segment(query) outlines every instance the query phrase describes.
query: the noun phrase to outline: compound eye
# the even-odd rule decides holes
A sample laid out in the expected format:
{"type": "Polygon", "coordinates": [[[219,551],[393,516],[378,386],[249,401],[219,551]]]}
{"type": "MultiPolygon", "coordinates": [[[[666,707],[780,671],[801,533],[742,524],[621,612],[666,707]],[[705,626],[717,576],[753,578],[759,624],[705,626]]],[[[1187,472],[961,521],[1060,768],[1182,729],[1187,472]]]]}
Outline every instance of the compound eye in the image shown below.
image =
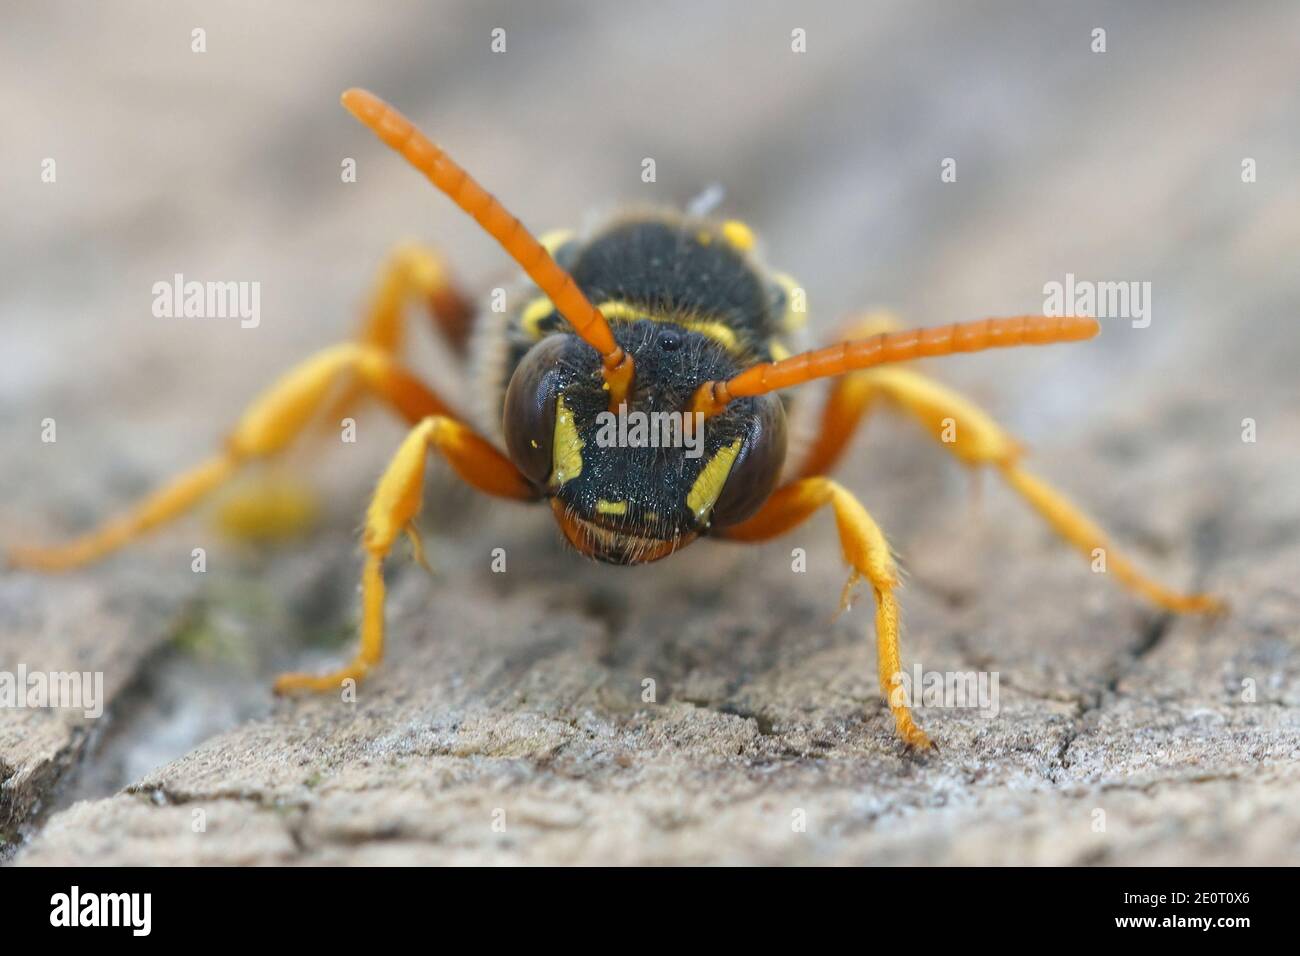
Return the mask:
{"type": "Polygon", "coordinates": [[[716,527],[734,525],[752,516],[772,493],[780,477],[786,454],[786,421],[783,405],[775,393],[756,397],[751,427],[712,510],[711,524],[716,527]]]}
{"type": "Polygon", "coordinates": [[[506,392],[503,423],[507,450],[512,461],[529,480],[539,487],[546,485],[552,473],[557,400],[565,375],[560,359],[569,342],[570,336],[552,335],[542,340],[525,355],[513,374],[506,392]]]}

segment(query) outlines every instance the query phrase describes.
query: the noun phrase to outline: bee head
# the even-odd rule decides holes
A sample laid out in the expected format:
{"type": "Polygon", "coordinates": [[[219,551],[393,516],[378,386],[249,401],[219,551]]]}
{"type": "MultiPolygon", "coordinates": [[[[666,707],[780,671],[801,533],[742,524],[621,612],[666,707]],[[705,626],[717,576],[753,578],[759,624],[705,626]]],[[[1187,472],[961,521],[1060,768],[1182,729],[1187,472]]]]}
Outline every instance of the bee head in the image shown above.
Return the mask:
{"type": "Polygon", "coordinates": [[[635,362],[635,379],[623,404],[612,410],[598,352],[577,336],[560,332],[545,337],[526,354],[513,375],[505,399],[504,427],[508,451],[516,466],[550,498],[556,518],[569,541],[584,554],[609,563],[638,564],[664,557],[708,531],[737,523],[752,515],[773,490],[785,459],[785,414],[779,398],[772,394],[732,402],[722,413],[709,418],[689,412],[692,395],[702,382],[726,378],[735,371],[735,361],[725,348],[707,335],[670,321],[643,319],[616,324],[614,337],[635,362]]]}

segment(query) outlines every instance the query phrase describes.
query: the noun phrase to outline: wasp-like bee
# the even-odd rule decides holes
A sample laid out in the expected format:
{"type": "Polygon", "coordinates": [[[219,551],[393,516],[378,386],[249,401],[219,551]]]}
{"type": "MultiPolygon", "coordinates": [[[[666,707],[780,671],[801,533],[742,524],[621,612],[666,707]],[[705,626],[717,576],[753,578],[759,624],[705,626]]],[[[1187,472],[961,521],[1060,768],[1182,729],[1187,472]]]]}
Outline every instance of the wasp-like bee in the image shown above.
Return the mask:
{"type": "Polygon", "coordinates": [[[523,269],[531,285],[516,311],[477,318],[433,251],[408,247],[394,255],[358,340],[324,350],[287,374],[248,408],[218,455],[161,489],[125,516],[61,548],[14,550],[14,563],[53,571],[89,562],[188,509],[245,463],[280,452],[344,384],[376,396],[413,425],[375,490],[365,521],[361,648],[349,665],[329,675],[283,674],[276,690],[328,690],[365,675],[383,656],[384,560],[420,510],[426,457],[435,449],[469,485],[494,497],[548,502],[563,534],[576,549],[600,561],[628,565],[661,559],[702,537],[759,542],[791,529],[825,505],[833,509],[852,585],[864,579],[875,600],[879,677],[901,739],[920,750],[933,746],[894,689],[902,671],[898,645],[897,572],[883,533],[853,494],[827,476],[871,404],[880,398],[915,417],[966,464],[991,466],[1070,543],[1088,555],[1105,548],[1110,572],[1162,608],[1201,613],[1220,607],[1211,596],[1174,593],[1141,574],[1073,504],[1021,467],[1019,445],[970,402],[901,363],[921,357],[1091,338],[1100,329],[1092,318],[1019,316],[912,331],[859,326],[837,345],[791,355],[803,311],[802,290],[755,258],[753,235],[743,223],[657,213],[622,217],[587,238],[558,233],[539,240],[457,164],[392,108],[367,92],[352,89],[343,95],[343,105],[481,225],[523,269]],[[471,365],[481,397],[478,419],[453,407],[401,362],[403,303],[413,295],[426,299],[449,346],[471,365]],[[835,378],[811,443],[797,461],[787,461],[787,417],[795,385],[835,378]]]}

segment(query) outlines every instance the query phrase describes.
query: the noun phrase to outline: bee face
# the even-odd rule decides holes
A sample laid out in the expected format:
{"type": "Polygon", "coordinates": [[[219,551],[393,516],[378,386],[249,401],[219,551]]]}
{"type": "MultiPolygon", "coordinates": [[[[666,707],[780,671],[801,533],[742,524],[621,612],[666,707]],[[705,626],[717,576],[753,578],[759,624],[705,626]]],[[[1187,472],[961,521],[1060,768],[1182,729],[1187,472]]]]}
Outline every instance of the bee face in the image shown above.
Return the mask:
{"type": "Polygon", "coordinates": [[[597,352],[574,335],[556,334],[546,337],[527,354],[512,377],[505,403],[505,432],[510,456],[525,475],[549,496],[557,520],[569,541],[584,554],[609,563],[638,564],[664,557],[711,529],[735,523],[752,514],[776,485],[785,456],[785,418],[779,398],[769,395],[735,402],[722,414],[707,419],[688,415],[689,400],[700,383],[733,374],[733,359],[716,342],[669,320],[644,320],[619,324],[615,333],[620,345],[633,356],[637,375],[626,404],[611,411],[597,352]]]}

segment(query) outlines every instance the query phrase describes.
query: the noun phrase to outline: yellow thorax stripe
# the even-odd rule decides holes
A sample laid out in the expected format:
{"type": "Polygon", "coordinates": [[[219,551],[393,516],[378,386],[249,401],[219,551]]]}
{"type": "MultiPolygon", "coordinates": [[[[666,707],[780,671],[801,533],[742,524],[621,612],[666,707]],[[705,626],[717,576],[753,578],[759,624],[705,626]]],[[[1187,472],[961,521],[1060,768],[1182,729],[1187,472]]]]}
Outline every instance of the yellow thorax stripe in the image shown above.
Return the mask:
{"type": "MultiPolygon", "coordinates": [[[[714,340],[729,352],[734,354],[740,352],[740,341],[734,329],[720,321],[654,314],[629,303],[617,300],[612,300],[601,303],[598,308],[610,322],[646,320],[675,324],[714,340]]],[[[534,340],[542,338],[541,322],[556,311],[550,297],[540,296],[527,303],[520,315],[520,325],[527,335],[534,340]]]]}
{"type": "Polygon", "coordinates": [[[541,339],[540,322],[554,312],[555,308],[549,297],[545,296],[539,296],[528,303],[524,308],[520,316],[520,323],[525,332],[533,339],[541,339]]]}
{"type": "Polygon", "coordinates": [[[611,300],[600,304],[597,308],[611,321],[632,321],[647,319],[651,321],[675,324],[690,331],[703,335],[717,342],[730,352],[738,352],[739,342],[735,332],[729,325],[719,321],[653,314],[623,301],[611,300]]]}

